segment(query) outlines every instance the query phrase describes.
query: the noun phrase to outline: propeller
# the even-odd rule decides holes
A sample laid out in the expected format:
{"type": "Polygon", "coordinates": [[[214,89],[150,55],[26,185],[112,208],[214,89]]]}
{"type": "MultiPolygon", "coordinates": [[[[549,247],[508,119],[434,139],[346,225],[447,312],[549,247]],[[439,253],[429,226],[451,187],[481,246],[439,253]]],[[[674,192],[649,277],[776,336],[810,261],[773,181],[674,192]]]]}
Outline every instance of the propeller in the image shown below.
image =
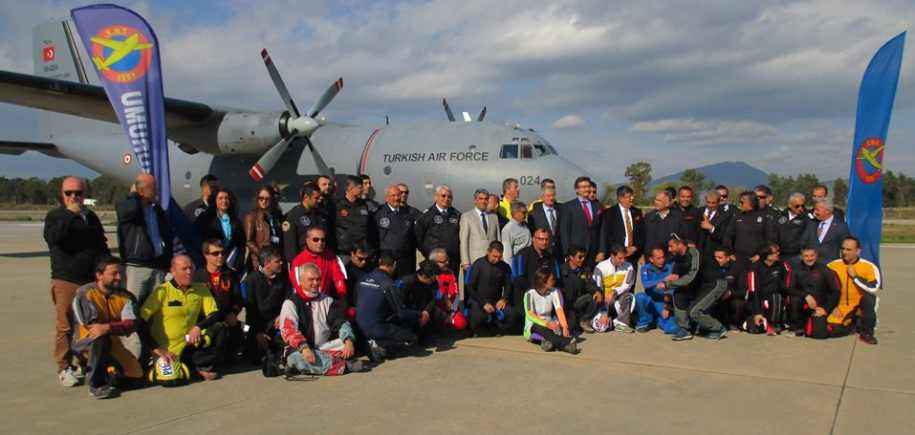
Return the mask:
{"type": "MultiPolygon", "coordinates": [[[[442,102],[446,115],[447,119],[451,122],[455,122],[456,119],[445,97],[444,99],[443,97],[442,102]]],[[[487,110],[485,105],[482,110],[479,114],[476,119],[477,122],[482,122],[486,116],[487,110]]],[[[468,112],[462,112],[462,117],[465,122],[473,122],[473,119],[468,112]]]]}
{"type": "Polygon", "coordinates": [[[286,112],[280,118],[280,131],[282,139],[266,151],[249,171],[249,175],[257,182],[261,181],[272,169],[293,142],[302,140],[311,153],[317,167],[322,175],[333,176],[333,170],[327,166],[317,149],[310,140],[310,135],[317,129],[326,123],[326,119],[322,118],[315,119],[321,111],[330,103],[343,87],[343,78],[336,80],[321,96],[304,115],[300,113],[275,65],[266,49],[262,49],[261,55],[273,83],[286,107],[286,112]]]}
{"type": "Polygon", "coordinates": [[[442,101],[443,106],[446,113],[447,119],[451,122],[455,122],[455,118],[452,111],[445,98],[443,98],[442,101]]]}

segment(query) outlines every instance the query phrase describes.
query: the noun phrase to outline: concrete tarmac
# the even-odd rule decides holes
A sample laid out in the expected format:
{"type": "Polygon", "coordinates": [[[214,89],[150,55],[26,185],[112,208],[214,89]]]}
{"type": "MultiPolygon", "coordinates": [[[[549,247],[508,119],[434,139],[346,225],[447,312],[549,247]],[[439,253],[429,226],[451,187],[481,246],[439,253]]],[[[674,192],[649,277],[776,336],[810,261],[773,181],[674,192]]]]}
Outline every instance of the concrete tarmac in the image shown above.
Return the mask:
{"type": "Polygon", "coordinates": [[[732,334],[719,343],[698,338],[677,344],[660,333],[587,335],[580,356],[546,352],[518,337],[464,339],[453,346],[382,363],[371,372],[298,382],[263,378],[258,370],[229,374],[220,380],[171,389],[156,387],[126,392],[118,399],[100,401],[89,398],[86,386],[65,389],[58,384],[52,359],[53,310],[49,294],[49,262],[40,224],[0,223],[0,330],[0,433],[198,433],[311,433],[586,433],[809,434],[912,433],[915,417],[915,296],[908,287],[915,279],[915,247],[886,245],[881,249],[885,284],[881,294],[877,346],[868,346],[851,337],[822,341],[784,336],[773,337],[732,334]]]}

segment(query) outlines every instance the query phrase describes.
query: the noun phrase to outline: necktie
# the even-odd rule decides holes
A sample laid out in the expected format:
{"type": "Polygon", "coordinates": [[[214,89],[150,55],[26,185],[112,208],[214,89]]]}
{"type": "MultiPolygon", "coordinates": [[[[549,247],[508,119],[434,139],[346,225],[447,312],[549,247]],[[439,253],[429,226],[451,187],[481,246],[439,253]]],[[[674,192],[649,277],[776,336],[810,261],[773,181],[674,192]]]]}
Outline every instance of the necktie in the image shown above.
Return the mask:
{"type": "Polygon", "coordinates": [[[632,238],[633,229],[632,224],[628,210],[623,210],[624,221],[626,234],[626,247],[630,247],[633,246],[633,236],[632,238]]]}
{"type": "Polygon", "coordinates": [[[487,221],[486,214],[485,212],[481,212],[482,228],[483,226],[484,234],[488,234],[488,225],[487,221]]]}
{"type": "Polygon", "coordinates": [[[589,226],[592,224],[592,215],[590,209],[585,201],[581,201],[581,205],[585,215],[587,222],[589,226]]]}
{"type": "Polygon", "coordinates": [[[550,208],[547,213],[548,221],[551,233],[555,232],[554,228],[555,222],[555,212],[553,208],[550,208]]]}
{"type": "Polygon", "coordinates": [[[820,243],[822,243],[828,227],[825,222],[821,222],[819,225],[818,235],[818,239],[820,243]]]}

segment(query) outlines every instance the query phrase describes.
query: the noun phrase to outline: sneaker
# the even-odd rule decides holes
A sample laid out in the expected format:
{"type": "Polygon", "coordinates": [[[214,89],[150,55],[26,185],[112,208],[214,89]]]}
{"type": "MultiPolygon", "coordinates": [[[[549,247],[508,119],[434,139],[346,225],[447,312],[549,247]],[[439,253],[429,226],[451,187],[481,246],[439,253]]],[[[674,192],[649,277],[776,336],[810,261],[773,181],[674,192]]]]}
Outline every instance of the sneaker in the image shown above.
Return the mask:
{"type": "Polygon", "coordinates": [[[614,325],[614,329],[616,332],[625,333],[633,333],[636,331],[628,325],[627,325],[623,323],[616,323],[616,321],[614,325]]]}
{"type": "Polygon", "coordinates": [[[80,365],[78,365],[73,369],[73,373],[75,377],[81,381],[84,381],[86,376],[84,367],[80,365]]]}
{"type": "Polygon", "coordinates": [[[379,363],[383,362],[386,357],[387,352],[385,348],[377,344],[376,340],[368,340],[369,348],[368,356],[371,362],[375,363],[379,363]]]}
{"type": "Polygon", "coordinates": [[[591,334],[595,333],[595,331],[590,321],[586,320],[582,320],[579,324],[580,327],[584,333],[591,334]]]}
{"type": "Polygon", "coordinates": [[[646,325],[642,326],[637,326],[635,329],[636,332],[641,333],[647,333],[650,329],[650,327],[646,325]]]}
{"type": "Polygon", "coordinates": [[[215,380],[219,378],[219,374],[217,372],[213,371],[197,370],[198,374],[202,377],[204,381],[211,381],[215,380]]]}
{"type": "Polygon", "coordinates": [[[540,346],[542,350],[546,352],[550,352],[554,350],[554,347],[552,342],[548,340],[541,340],[540,346]]]}
{"type": "Polygon", "coordinates": [[[75,387],[81,383],[80,379],[77,377],[75,372],[72,367],[67,367],[69,368],[64,369],[59,372],[58,377],[60,384],[65,387],[75,387]]]}
{"type": "Polygon", "coordinates": [[[672,336],[672,341],[684,341],[693,339],[693,335],[691,334],[686,330],[681,328],[672,336]]]}
{"type": "Polygon", "coordinates": [[[347,372],[351,373],[355,373],[367,371],[367,369],[361,360],[349,360],[345,362],[347,372]]]}
{"type": "Polygon", "coordinates": [[[117,397],[120,395],[120,391],[116,388],[112,386],[108,385],[104,385],[97,388],[90,387],[89,390],[90,397],[97,399],[107,399],[117,397]]]}
{"type": "Polygon", "coordinates": [[[703,336],[705,338],[712,341],[718,341],[726,337],[728,331],[726,327],[716,331],[712,331],[703,336]]]}
{"type": "Polygon", "coordinates": [[[875,336],[871,334],[865,333],[859,333],[858,338],[859,336],[859,340],[867,344],[873,345],[877,345],[879,343],[878,342],[875,336]]]}
{"type": "Polygon", "coordinates": [[[570,354],[575,355],[580,353],[580,349],[577,346],[576,342],[575,341],[571,341],[561,350],[563,351],[570,354]]]}

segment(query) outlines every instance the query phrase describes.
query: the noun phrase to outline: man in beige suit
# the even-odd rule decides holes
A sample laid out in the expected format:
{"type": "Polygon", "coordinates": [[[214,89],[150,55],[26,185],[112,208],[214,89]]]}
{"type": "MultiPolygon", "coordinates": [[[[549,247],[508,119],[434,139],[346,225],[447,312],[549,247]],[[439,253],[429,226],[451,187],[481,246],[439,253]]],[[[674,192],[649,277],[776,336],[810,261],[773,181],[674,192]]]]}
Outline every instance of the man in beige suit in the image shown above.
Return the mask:
{"type": "Polygon", "coordinates": [[[500,235],[498,219],[496,214],[485,211],[490,193],[484,189],[477,189],[474,193],[474,199],[475,207],[461,215],[459,236],[461,260],[461,271],[466,270],[475,260],[486,255],[487,248],[492,241],[500,240],[500,235]]]}

